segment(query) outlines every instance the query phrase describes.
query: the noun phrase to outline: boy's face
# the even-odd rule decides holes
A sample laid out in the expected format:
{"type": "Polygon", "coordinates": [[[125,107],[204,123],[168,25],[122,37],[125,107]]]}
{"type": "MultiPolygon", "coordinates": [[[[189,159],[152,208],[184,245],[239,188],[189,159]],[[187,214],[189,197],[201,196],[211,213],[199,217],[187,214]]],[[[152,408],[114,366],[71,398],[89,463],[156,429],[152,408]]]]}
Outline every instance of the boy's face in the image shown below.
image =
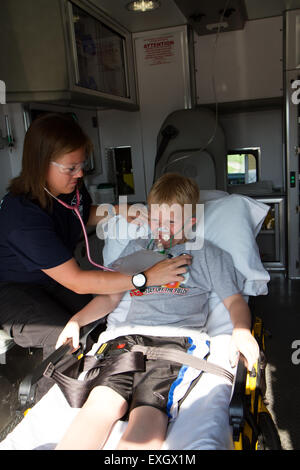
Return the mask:
{"type": "Polygon", "coordinates": [[[176,202],[171,204],[163,203],[165,204],[149,204],[149,225],[156,241],[166,249],[179,243],[183,243],[186,239],[186,235],[191,227],[195,222],[195,218],[192,217],[191,209],[184,208],[176,202]]]}

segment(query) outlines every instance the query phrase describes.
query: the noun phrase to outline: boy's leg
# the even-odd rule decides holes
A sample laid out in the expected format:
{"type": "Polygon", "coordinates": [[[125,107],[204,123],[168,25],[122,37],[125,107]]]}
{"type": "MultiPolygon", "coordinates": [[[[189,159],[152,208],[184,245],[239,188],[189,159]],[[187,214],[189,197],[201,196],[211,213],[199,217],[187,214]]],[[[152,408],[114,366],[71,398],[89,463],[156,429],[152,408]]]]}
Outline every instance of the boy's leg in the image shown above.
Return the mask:
{"type": "Polygon", "coordinates": [[[164,441],[168,423],[168,418],[166,414],[157,408],[150,406],[139,406],[133,409],[130,413],[128,425],[118,445],[117,449],[122,450],[132,450],[151,449],[153,450],[160,449],[164,441]]]}
{"type": "Polygon", "coordinates": [[[91,392],[87,400],[77,415],[64,436],[56,448],[56,450],[95,450],[103,447],[115,422],[124,416],[128,407],[127,401],[119,394],[110,388],[105,386],[96,386],[91,392]]]}

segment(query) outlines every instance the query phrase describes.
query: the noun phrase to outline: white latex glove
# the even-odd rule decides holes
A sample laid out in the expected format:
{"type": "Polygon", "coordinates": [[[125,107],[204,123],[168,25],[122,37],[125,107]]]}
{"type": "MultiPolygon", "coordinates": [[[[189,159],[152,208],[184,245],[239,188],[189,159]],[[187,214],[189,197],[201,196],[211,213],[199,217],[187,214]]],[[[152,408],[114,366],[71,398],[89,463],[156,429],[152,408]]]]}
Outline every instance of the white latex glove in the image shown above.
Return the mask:
{"type": "Polygon", "coordinates": [[[257,361],[259,356],[259,347],[257,342],[248,329],[240,328],[233,329],[233,330],[232,335],[229,347],[229,359],[232,367],[236,366],[238,361],[238,353],[241,353],[245,358],[247,362],[246,366],[250,372],[257,361]]]}
{"type": "Polygon", "coordinates": [[[56,345],[56,349],[57,349],[62,345],[66,343],[69,338],[70,340],[71,338],[74,349],[78,349],[79,345],[80,329],[79,325],[76,321],[72,320],[70,320],[65,327],[59,336],[56,345]]]}

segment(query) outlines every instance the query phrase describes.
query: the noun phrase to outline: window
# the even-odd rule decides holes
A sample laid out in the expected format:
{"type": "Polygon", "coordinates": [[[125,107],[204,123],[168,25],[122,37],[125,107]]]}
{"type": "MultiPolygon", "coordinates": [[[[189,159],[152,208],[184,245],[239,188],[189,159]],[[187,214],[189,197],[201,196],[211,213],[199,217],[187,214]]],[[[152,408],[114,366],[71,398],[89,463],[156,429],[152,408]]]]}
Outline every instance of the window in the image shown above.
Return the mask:
{"type": "Polygon", "coordinates": [[[242,149],[229,151],[227,155],[227,184],[230,185],[245,184],[254,183],[259,180],[259,166],[260,148],[252,148],[250,149],[242,149]]]}
{"type": "Polygon", "coordinates": [[[76,50],[78,69],[77,85],[86,88],[121,97],[128,97],[129,93],[127,87],[127,73],[125,59],[125,37],[112,29],[99,20],[75,5],[72,5],[72,15],[74,26],[74,32],[76,44],[76,50]]]}

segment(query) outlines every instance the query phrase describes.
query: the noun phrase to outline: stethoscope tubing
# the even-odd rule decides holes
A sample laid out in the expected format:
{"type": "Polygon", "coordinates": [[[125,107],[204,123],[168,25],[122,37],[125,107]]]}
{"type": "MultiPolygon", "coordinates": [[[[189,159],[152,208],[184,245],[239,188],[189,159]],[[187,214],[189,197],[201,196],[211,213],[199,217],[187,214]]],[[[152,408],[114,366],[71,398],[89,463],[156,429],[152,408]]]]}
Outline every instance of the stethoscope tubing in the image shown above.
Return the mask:
{"type": "Polygon", "coordinates": [[[71,210],[74,211],[81,224],[84,236],[87,253],[87,256],[90,263],[94,266],[103,270],[108,271],[115,272],[115,270],[98,264],[94,262],[91,258],[90,253],[88,238],[85,226],[79,211],[80,199],[79,190],[77,186],[76,189],[76,205],[70,205],[56,197],[46,188],[44,188],[46,192],[58,202],[66,208],[71,210]]]}

